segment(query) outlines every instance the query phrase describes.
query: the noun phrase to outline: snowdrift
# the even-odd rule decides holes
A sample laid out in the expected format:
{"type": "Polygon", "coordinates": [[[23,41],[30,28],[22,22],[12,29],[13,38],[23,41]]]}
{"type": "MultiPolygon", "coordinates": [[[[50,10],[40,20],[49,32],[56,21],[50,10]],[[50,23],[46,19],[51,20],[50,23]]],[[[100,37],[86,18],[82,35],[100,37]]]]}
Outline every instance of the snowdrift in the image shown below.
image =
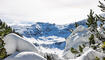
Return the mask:
{"type": "Polygon", "coordinates": [[[11,55],[8,57],[4,59],[6,60],[46,60],[46,59],[38,54],[38,51],[35,45],[34,45],[28,41],[23,39],[23,38],[13,33],[11,33],[7,35],[4,37],[5,46],[4,46],[6,50],[7,54],[7,55],[11,55]]]}
{"type": "Polygon", "coordinates": [[[21,53],[17,52],[16,52],[4,59],[5,60],[47,60],[38,54],[33,52],[31,52],[27,51],[29,52],[24,51],[26,52],[19,52],[21,53]]]}
{"type": "Polygon", "coordinates": [[[5,46],[4,46],[6,49],[7,54],[11,54],[15,52],[16,52],[16,50],[20,52],[23,51],[29,51],[38,52],[37,48],[34,46],[36,45],[34,45],[26,40],[25,40],[21,37],[13,33],[12,33],[8,34],[8,35],[4,37],[5,46]]]}

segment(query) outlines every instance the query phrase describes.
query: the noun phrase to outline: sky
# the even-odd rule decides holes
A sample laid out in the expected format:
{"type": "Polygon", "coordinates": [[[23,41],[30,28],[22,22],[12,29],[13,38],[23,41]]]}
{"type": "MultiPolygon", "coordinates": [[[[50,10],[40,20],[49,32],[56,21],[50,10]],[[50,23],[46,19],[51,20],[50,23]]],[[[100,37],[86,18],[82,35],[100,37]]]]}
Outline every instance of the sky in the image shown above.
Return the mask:
{"type": "Polygon", "coordinates": [[[89,14],[90,9],[93,9],[94,12],[98,14],[102,13],[101,12],[99,7],[96,6],[99,5],[98,1],[100,0],[0,0],[0,19],[1,19],[9,24],[29,24],[37,22],[46,22],[58,24],[66,24],[82,20],[87,18],[87,14],[89,14]]]}

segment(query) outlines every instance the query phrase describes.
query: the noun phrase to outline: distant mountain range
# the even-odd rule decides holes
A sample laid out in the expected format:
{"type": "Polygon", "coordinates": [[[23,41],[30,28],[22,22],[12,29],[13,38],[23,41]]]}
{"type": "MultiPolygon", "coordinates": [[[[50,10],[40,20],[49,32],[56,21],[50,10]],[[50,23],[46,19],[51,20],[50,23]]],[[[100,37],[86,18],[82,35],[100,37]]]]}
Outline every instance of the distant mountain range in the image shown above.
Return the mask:
{"type": "MultiPolygon", "coordinates": [[[[70,29],[75,29],[75,27],[74,23],[63,25],[50,24],[50,23],[37,22],[37,23],[30,25],[32,26],[29,26],[25,25],[27,26],[15,25],[10,26],[14,29],[15,29],[15,31],[28,38],[31,38],[32,37],[37,39],[38,38],[42,36],[46,37],[50,36],[54,36],[66,38],[70,35],[71,31],[70,33],[70,29]]],[[[86,20],[81,20],[83,21],[76,22],[80,25],[82,25],[87,27],[85,23],[86,23],[86,20]]]]}

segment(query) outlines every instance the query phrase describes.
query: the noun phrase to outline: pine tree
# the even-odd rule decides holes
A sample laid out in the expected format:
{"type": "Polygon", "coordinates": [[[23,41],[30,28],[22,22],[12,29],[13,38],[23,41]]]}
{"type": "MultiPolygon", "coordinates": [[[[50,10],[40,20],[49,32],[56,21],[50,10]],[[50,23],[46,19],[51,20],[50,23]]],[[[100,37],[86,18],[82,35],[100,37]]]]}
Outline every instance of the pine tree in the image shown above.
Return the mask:
{"type": "MultiPolygon", "coordinates": [[[[3,23],[0,19],[0,59],[2,59],[6,57],[7,56],[6,49],[4,47],[5,43],[4,43],[3,39],[7,34],[12,33],[16,33],[14,30],[4,22],[3,23]]],[[[17,33],[19,36],[20,34],[17,33]]]]}
{"type": "MultiPolygon", "coordinates": [[[[104,35],[105,33],[105,27],[102,25],[105,25],[105,17],[104,17],[100,15],[94,14],[94,13],[91,9],[89,15],[87,15],[88,17],[86,24],[88,27],[91,33],[92,33],[89,38],[89,47],[94,49],[95,50],[100,51],[96,48],[99,48],[101,52],[103,48],[104,51],[105,49],[105,37],[103,37],[97,29],[99,27],[104,30],[104,35]],[[95,42],[98,42],[94,39],[96,38],[100,41],[97,43],[95,42]],[[100,48],[100,44],[104,44],[101,46],[101,49],[100,48]],[[99,25],[98,22],[101,22],[99,25]],[[103,41],[104,43],[102,43],[103,41]]],[[[75,54],[79,54],[83,52],[83,50],[85,47],[84,43],[81,47],[81,45],[79,45],[79,49],[77,50],[72,47],[71,47],[70,51],[75,54]],[[79,51],[78,52],[78,50],[79,50],[79,51]]],[[[98,5],[101,9],[102,12],[105,12],[105,5],[101,2],[99,0],[100,5],[98,5]]],[[[100,60],[100,58],[96,56],[95,59],[96,60],[100,60]]],[[[75,22],[75,27],[77,27],[78,26],[75,22]]],[[[102,59],[105,60],[105,58],[102,59]]],[[[104,0],[104,1],[105,1],[105,0],[104,0]]]]}
{"type": "MultiPolygon", "coordinates": [[[[105,33],[105,27],[102,26],[105,24],[105,17],[104,17],[100,15],[96,15],[96,16],[99,22],[100,21],[101,22],[100,27],[100,28],[104,30],[105,33]]],[[[101,9],[102,12],[105,12],[105,5],[100,1],[99,0],[100,5],[98,5],[101,9]]],[[[98,33],[98,37],[101,41],[105,41],[105,38],[100,35],[102,34],[98,33]]]]}
{"type": "Polygon", "coordinates": [[[95,15],[94,17],[94,13],[91,9],[90,11],[90,14],[86,16],[88,16],[87,23],[86,23],[88,26],[88,28],[89,26],[92,32],[97,32],[97,19],[95,15]]]}
{"type": "Polygon", "coordinates": [[[100,5],[98,5],[101,9],[102,12],[105,12],[105,5],[100,1],[99,0],[100,5]]]}
{"type": "Polygon", "coordinates": [[[83,48],[80,44],[79,46],[79,50],[82,54],[83,50],[83,48]]]}

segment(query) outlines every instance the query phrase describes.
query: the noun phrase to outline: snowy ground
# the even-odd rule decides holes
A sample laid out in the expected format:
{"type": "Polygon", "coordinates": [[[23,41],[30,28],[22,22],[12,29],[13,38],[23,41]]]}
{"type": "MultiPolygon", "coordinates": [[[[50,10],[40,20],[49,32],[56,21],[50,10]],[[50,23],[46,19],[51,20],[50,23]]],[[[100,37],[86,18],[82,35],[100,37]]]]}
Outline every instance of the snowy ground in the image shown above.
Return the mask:
{"type": "Polygon", "coordinates": [[[65,38],[54,36],[49,36],[47,37],[38,37],[40,38],[36,40],[35,38],[30,38],[24,37],[25,39],[32,43],[34,43],[34,45],[36,45],[38,49],[39,50],[44,53],[48,53],[55,54],[61,57],[63,54],[63,53],[65,46],[66,42],[65,44],[65,38]]]}

